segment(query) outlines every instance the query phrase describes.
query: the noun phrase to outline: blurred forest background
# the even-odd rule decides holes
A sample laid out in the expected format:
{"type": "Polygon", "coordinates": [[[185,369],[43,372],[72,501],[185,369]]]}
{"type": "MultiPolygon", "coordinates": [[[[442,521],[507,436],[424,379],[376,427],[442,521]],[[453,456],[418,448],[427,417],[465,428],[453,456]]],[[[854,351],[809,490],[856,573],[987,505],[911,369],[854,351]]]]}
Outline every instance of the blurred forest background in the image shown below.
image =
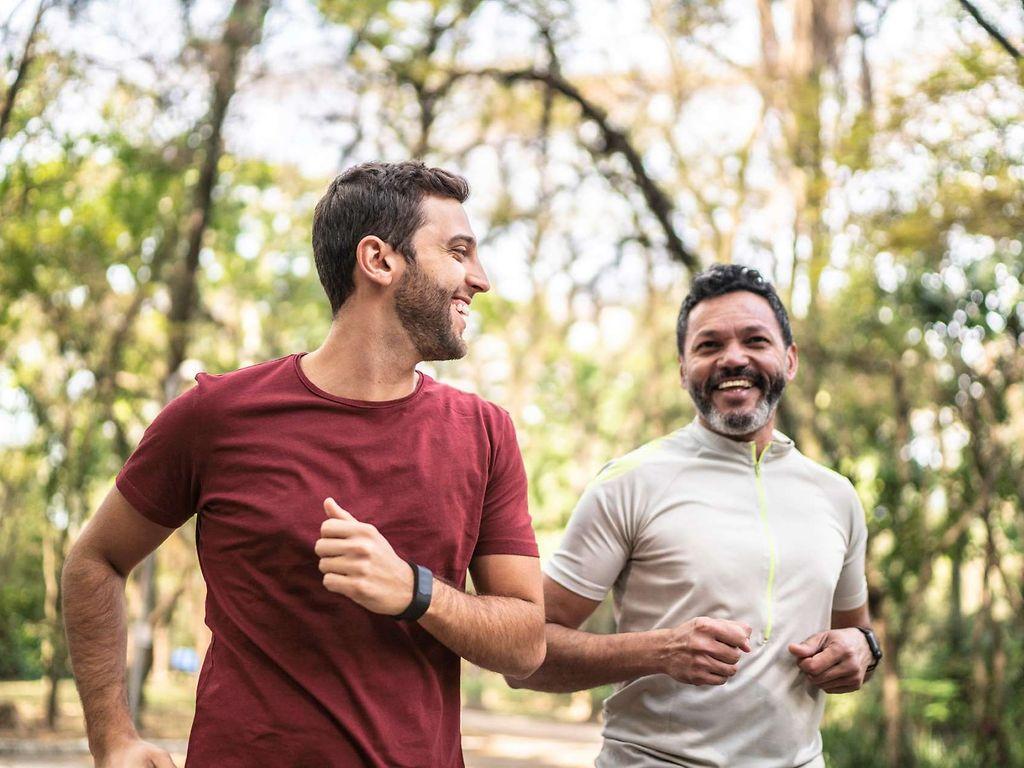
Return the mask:
{"type": "MultiPolygon", "coordinates": [[[[201,370],[223,371],[318,345],[331,319],[310,259],[309,230],[313,205],[334,173],[359,160],[416,157],[466,173],[475,189],[468,205],[495,290],[474,302],[473,338],[467,359],[427,369],[506,406],[516,421],[530,480],[532,510],[544,552],[552,550],[580,491],[606,460],[688,422],[693,413],[675,373],[674,319],[692,272],[715,261],[750,263],[772,277],[792,311],[802,367],[784,402],[780,425],[812,457],[854,479],[868,514],[870,602],[887,659],[862,693],[830,698],[824,738],[830,766],[1021,766],[1024,761],[1024,7],[1019,0],[308,0],[5,0],[0,12],[0,680],[37,680],[31,717],[0,694],[0,722],[21,730],[59,727],[73,696],[61,624],[58,578],[64,557],[151,418],[201,370]]],[[[186,526],[130,582],[132,701],[143,714],[165,687],[182,684],[207,642],[193,528],[186,526]]],[[[564,697],[508,691],[494,676],[467,669],[466,703],[576,719],[598,717],[601,691],[564,697]]],[[[609,629],[607,611],[592,626],[609,629]]]]}

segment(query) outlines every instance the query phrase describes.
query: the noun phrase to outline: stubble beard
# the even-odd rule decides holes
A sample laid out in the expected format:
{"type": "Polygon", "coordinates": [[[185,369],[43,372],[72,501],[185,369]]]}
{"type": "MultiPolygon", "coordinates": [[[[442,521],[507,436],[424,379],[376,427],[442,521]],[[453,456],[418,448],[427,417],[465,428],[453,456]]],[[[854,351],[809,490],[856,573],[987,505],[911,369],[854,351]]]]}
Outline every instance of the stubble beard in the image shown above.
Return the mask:
{"type": "Polygon", "coordinates": [[[772,376],[765,375],[748,367],[738,371],[711,376],[699,385],[691,382],[687,388],[698,411],[714,432],[732,437],[741,437],[757,432],[767,424],[773,416],[786,385],[785,377],[780,373],[772,376]],[[716,387],[723,381],[734,378],[747,378],[760,390],[761,394],[753,409],[747,412],[733,413],[724,413],[715,406],[712,397],[716,387]]]}
{"type": "Polygon", "coordinates": [[[438,361],[463,358],[467,352],[467,345],[454,331],[450,315],[454,292],[448,291],[431,279],[414,261],[409,261],[405,274],[395,293],[395,306],[398,317],[422,361],[438,361]]]}

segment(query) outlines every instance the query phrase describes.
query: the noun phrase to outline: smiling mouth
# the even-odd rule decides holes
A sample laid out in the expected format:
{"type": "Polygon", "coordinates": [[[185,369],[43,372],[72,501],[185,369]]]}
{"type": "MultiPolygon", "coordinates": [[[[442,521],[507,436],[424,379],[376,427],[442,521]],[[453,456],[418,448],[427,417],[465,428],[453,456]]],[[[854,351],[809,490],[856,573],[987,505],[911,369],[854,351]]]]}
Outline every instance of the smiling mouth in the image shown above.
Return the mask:
{"type": "Polygon", "coordinates": [[[464,317],[468,317],[470,312],[468,302],[462,299],[456,298],[452,302],[456,312],[464,317]]]}
{"type": "Polygon", "coordinates": [[[737,378],[733,379],[728,379],[719,383],[714,389],[718,391],[724,391],[753,388],[754,384],[751,380],[743,378],[737,378]]]}

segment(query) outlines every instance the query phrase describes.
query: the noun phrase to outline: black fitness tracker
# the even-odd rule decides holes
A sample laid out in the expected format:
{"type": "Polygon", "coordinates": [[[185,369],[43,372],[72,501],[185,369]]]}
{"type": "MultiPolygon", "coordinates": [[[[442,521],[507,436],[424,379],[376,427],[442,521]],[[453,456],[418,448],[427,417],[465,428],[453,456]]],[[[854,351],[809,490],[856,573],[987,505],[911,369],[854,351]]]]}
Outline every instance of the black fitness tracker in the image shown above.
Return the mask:
{"type": "Polygon", "coordinates": [[[427,611],[430,605],[432,595],[433,575],[431,571],[425,567],[408,561],[408,563],[412,569],[414,578],[413,589],[413,596],[411,601],[404,611],[393,617],[397,620],[417,620],[427,611]]]}
{"type": "Polygon", "coordinates": [[[871,673],[882,659],[883,655],[880,645],[875,634],[870,628],[862,627],[856,627],[864,636],[868,644],[871,653],[873,657],[873,661],[867,668],[866,672],[871,673]]]}

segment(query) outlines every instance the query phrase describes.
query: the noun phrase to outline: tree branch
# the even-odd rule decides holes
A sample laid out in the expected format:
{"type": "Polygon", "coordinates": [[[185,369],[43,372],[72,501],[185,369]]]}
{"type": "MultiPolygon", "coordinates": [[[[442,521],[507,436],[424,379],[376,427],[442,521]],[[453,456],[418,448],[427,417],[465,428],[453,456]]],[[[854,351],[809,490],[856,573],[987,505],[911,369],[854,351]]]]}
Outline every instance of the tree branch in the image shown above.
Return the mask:
{"type": "Polygon", "coordinates": [[[959,0],[960,4],[990,36],[1016,60],[1021,59],[1022,53],[1005,37],[1001,33],[994,25],[986,20],[970,0],[959,0]]]}
{"type": "Polygon", "coordinates": [[[222,131],[229,104],[235,94],[241,62],[246,52],[260,41],[264,19],[268,11],[270,0],[236,0],[227,20],[223,37],[213,49],[211,65],[213,72],[213,92],[207,125],[209,131],[192,209],[187,219],[187,249],[171,287],[170,332],[168,367],[164,384],[166,402],[176,394],[178,368],[185,358],[189,325],[196,308],[196,282],[202,242],[212,214],[213,192],[218,176],[218,164],[223,151],[222,131]]]}
{"type": "Polygon", "coordinates": [[[0,112],[0,140],[6,136],[6,131],[13,109],[15,100],[22,85],[28,69],[33,59],[33,47],[43,15],[49,5],[48,0],[41,0],[26,40],[15,77],[4,96],[4,100],[0,112]]]}
{"type": "Polygon", "coordinates": [[[589,100],[576,87],[557,72],[532,69],[515,70],[509,71],[489,68],[472,72],[465,72],[460,75],[488,77],[508,85],[520,82],[530,82],[537,83],[573,102],[580,108],[584,118],[596,124],[601,134],[603,142],[601,153],[607,156],[618,154],[625,159],[650,211],[658,222],[666,238],[666,246],[671,257],[684,265],[693,273],[701,269],[700,259],[685,246],[675,229],[671,220],[675,210],[671,199],[646,170],[639,152],[632,144],[627,134],[613,125],[604,109],[589,100]]]}

